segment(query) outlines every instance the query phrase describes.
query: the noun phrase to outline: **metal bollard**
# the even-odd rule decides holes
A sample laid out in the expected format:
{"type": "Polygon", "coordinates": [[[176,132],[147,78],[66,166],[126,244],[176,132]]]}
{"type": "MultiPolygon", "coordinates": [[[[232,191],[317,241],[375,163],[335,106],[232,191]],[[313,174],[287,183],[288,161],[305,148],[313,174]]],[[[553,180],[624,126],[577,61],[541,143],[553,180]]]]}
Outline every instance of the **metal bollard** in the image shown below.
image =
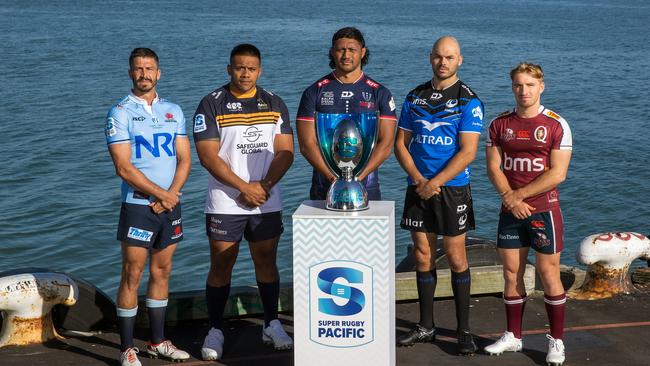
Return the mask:
{"type": "Polygon", "coordinates": [[[636,291],[631,281],[629,270],[630,264],[639,257],[650,261],[650,240],[644,235],[633,232],[609,232],[588,236],[581,242],[576,253],[576,258],[579,263],[588,265],[586,277],[582,285],[578,290],[568,293],[569,297],[581,300],[587,300],[608,298],[620,293],[632,293],[636,291]]]}
{"type": "Polygon", "coordinates": [[[11,345],[23,345],[35,343],[41,343],[56,338],[60,338],[53,326],[51,310],[54,305],[61,304],[68,306],[74,305],[78,298],[78,289],[76,283],[65,274],[45,272],[41,273],[26,273],[0,277],[0,311],[4,313],[4,317],[0,334],[0,347],[11,345]]]}

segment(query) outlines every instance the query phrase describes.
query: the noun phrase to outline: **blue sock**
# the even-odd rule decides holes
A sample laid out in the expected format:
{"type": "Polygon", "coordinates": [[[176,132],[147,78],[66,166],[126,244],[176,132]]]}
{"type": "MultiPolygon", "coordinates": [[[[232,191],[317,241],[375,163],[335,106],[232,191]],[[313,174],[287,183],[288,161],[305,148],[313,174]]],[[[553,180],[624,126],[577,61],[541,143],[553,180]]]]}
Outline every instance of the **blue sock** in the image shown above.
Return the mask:
{"type": "Polygon", "coordinates": [[[270,321],[277,319],[278,315],[279,285],[279,281],[268,283],[262,283],[258,281],[257,283],[258,287],[264,310],[265,323],[265,327],[269,326],[270,321]]]}
{"type": "Polygon", "coordinates": [[[137,313],[138,308],[137,306],[132,309],[127,309],[117,308],[117,317],[120,336],[121,350],[123,352],[130,348],[134,348],[133,335],[133,331],[137,313]]]}
{"type": "Polygon", "coordinates": [[[150,337],[150,342],[155,345],[159,344],[165,340],[164,335],[164,330],[166,310],[167,305],[168,301],[167,299],[162,300],[158,300],[147,298],[146,303],[149,319],[151,336],[150,337]]]}
{"type": "Polygon", "coordinates": [[[212,328],[221,329],[222,331],[223,321],[223,315],[230,291],[230,283],[224,286],[216,287],[211,286],[206,283],[206,302],[208,309],[209,323],[212,328]]]}

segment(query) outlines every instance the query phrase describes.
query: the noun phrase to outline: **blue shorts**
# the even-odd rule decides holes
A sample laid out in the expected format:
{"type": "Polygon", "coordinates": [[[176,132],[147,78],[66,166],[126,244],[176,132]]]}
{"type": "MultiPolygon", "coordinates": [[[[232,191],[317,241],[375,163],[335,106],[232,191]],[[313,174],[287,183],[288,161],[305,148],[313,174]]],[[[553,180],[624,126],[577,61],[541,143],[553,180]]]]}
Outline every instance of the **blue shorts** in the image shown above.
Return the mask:
{"type": "Polygon", "coordinates": [[[212,240],[231,242],[240,242],[244,238],[249,242],[255,242],[262,241],[278,237],[282,234],[284,230],[281,211],[258,214],[246,214],[242,215],[236,214],[206,214],[206,234],[212,240]]]}
{"type": "Polygon", "coordinates": [[[563,248],[563,220],[561,210],[557,207],[549,211],[536,213],[523,220],[518,219],[508,212],[502,212],[499,219],[497,239],[497,248],[510,249],[516,249],[526,247],[531,247],[539,253],[550,254],[561,252],[563,248]]]}
{"type": "Polygon", "coordinates": [[[178,242],[183,239],[183,234],[180,203],[170,212],[164,212],[156,215],[148,205],[141,205],[122,202],[117,233],[117,240],[121,241],[133,246],[137,246],[152,249],[163,249],[170,245],[178,242]]]}

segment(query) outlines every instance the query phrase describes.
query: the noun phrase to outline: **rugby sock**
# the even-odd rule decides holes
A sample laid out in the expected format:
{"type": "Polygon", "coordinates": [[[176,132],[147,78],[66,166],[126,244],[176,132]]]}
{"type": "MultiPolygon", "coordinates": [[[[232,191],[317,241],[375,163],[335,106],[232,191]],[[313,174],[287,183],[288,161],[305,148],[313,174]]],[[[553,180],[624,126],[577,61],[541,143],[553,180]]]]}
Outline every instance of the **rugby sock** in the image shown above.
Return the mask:
{"type": "Polygon", "coordinates": [[[503,298],[506,310],[507,326],[507,331],[512,332],[515,338],[521,339],[521,331],[523,319],[523,314],[525,306],[527,299],[527,295],[525,294],[522,296],[504,296],[503,298]]]}
{"type": "Polygon", "coordinates": [[[138,307],[130,309],[117,308],[117,317],[120,336],[121,350],[123,352],[130,348],[134,348],[133,335],[133,331],[137,313],[138,307]]]}
{"type": "Polygon", "coordinates": [[[459,331],[469,331],[469,306],[470,298],[471,276],[469,268],[462,272],[451,272],[451,281],[455,304],[456,311],[457,325],[459,331]]]}
{"type": "Polygon", "coordinates": [[[277,319],[278,315],[279,285],[279,281],[268,283],[262,283],[258,281],[257,283],[258,287],[264,310],[264,317],[265,327],[269,326],[270,321],[277,319]]]}
{"type": "Polygon", "coordinates": [[[150,343],[154,345],[158,345],[165,340],[164,335],[164,329],[166,309],[168,301],[167,299],[159,300],[147,298],[146,301],[146,305],[149,318],[150,330],[151,334],[150,339],[150,343]]]}
{"type": "Polygon", "coordinates": [[[433,303],[435,290],[437,283],[437,273],[435,269],[434,270],[422,272],[418,271],[416,273],[416,281],[418,294],[420,315],[420,325],[425,328],[430,329],[434,327],[433,312],[433,303]]]}
{"type": "Polygon", "coordinates": [[[226,286],[216,287],[211,286],[206,283],[206,301],[208,309],[209,323],[211,327],[222,330],[223,320],[223,315],[230,291],[230,282],[226,286]]]}
{"type": "Polygon", "coordinates": [[[566,294],[564,293],[560,295],[550,296],[544,293],[544,300],[547,313],[549,320],[550,326],[551,336],[556,339],[562,339],[563,335],[564,325],[565,312],[566,294]]]}

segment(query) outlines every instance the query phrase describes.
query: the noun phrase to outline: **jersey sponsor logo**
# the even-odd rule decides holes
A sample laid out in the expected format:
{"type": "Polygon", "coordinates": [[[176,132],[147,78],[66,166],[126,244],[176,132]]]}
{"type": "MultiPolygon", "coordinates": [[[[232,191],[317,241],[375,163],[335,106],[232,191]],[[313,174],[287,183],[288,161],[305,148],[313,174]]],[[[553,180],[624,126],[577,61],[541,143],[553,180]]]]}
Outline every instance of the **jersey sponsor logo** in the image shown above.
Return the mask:
{"type": "Polygon", "coordinates": [[[544,126],[538,126],[534,131],[534,136],[535,140],[541,142],[546,143],[547,137],[548,131],[547,133],[547,128],[544,126]]]}
{"type": "Polygon", "coordinates": [[[176,226],[173,231],[173,235],[171,236],[171,240],[175,240],[179,238],[183,235],[183,232],[180,226],[176,226]]]}
{"type": "Polygon", "coordinates": [[[242,106],[241,102],[230,102],[226,104],[226,108],[230,110],[231,111],[242,111],[242,106]]]}
{"type": "Polygon", "coordinates": [[[366,92],[362,92],[362,97],[364,101],[368,102],[372,101],[372,93],[366,92]]]}
{"type": "Polygon", "coordinates": [[[411,227],[419,227],[417,228],[423,227],[423,221],[414,220],[410,218],[403,218],[401,221],[402,225],[408,226],[411,227]]]}
{"type": "Polygon", "coordinates": [[[204,131],[208,128],[205,122],[205,118],[204,114],[197,114],[194,118],[194,133],[199,133],[204,131]]]}
{"type": "Polygon", "coordinates": [[[474,94],[466,85],[461,84],[461,87],[466,90],[469,94],[471,96],[475,95],[474,94]]]}
{"type": "Polygon", "coordinates": [[[554,112],[550,110],[545,110],[544,114],[552,118],[558,120],[562,118],[557,114],[554,112]]]}
{"type": "Polygon", "coordinates": [[[472,114],[473,116],[482,120],[483,118],[483,113],[479,105],[476,107],[472,109],[472,114]]]}
{"type": "Polygon", "coordinates": [[[461,230],[465,228],[468,216],[468,214],[466,213],[459,218],[458,222],[459,228],[457,229],[461,230]]]}
{"type": "Polygon", "coordinates": [[[547,193],[547,198],[549,203],[557,202],[559,201],[558,194],[556,190],[551,190],[551,191],[547,193]]]}
{"type": "Polygon", "coordinates": [[[353,97],[354,95],[355,94],[351,91],[342,91],[341,94],[341,98],[344,99],[349,99],[353,97]]]}
{"type": "Polygon", "coordinates": [[[142,148],[143,148],[151,153],[151,155],[157,158],[161,156],[161,149],[168,157],[175,156],[175,152],[173,142],[175,137],[168,133],[155,133],[152,135],[153,141],[153,147],[149,142],[144,136],[140,135],[135,136],[136,150],[136,158],[138,159],[142,158],[142,148]]]}
{"type": "Polygon", "coordinates": [[[172,221],[172,226],[175,226],[181,224],[182,220],[181,218],[177,219],[172,221]]]}
{"type": "Polygon", "coordinates": [[[174,115],[173,114],[168,112],[168,113],[165,114],[165,122],[170,123],[174,123],[178,122],[174,119],[174,115]]]}
{"type": "Polygon", "coordinates": [[[360,100],[359,105],[361,108],[374,109],[375,105],[375,103],[367,101],[361,101],[360,100]]]}
{"type": "Polygon", "coordinates": [[[516,138],[519,140],[530,140],[530,131],[528,130],[520,130],[516,132],[516,138]]]}
{"type": "Polygon", "coordinates": [[[127,237],[133,239],[146,242],[150,242],[153,235],[153,232],[133,227],[129,227],[127,237]]]}
{"type": "Polygon", "coordinates": [[[542,220],[531,220],[530,224],[532,228],[544,229],[545,227],[545,222],[542,220]]]}
{"type": "Polygon", "coordinates": [[[334,92],[332,91],[326,91],[321,94],[321,98],[320,103],[322,105],[326,105],[330,106],[334,105],[334,92]]]}
{"type": "Polygon", "coordinates": [[[257,107],[258,111],[269,111],[269,107],[267,103],[265,103],[262,99],[258,99],[257,102],[257,107]]]}
{"type": "Polygon", "coordinates": [[[426,135],[416,134],[414,138],[416,143],[424,144],[437,145],[442,145],[446,146],[454,144],[454,139],[449,136],[440,136],[426,135]]]}
{"type": "Polygon", "coordinates": [[[453,108],[457,106],[458,104],[458,99],[449,99],[445,104],[446,108],[453,108]]]}
{"type": "Polygon", "coordinates": [[[505,234],[500,234],[498,235],[499,239],[504,240],[519,240],[519,235],[505,234]]]}
{"type": "Polygon", "coordinates": [[[377,89],[380,85],[379,84],[368,79],[365,80],[366,84],[373,88],[377,89]]]}
{"type": "Polygon", "coordinates": [[[117,132],[115,126],[115,121],[112,117],[108,117],[106,121],[105,133],[107,137],[111,137],[115,135],[116,135],[117,132]]]}
{"type": "Polygon", "coordinates": [[[443,96],[442,94],[437,92],[433,92],[430,97],[429,99],[436,100],[438,100],[442,98],[443,96]]]}
{"type": "Polygon", "coordinates": [[[415,105],[423,105],[421,106],[427,105],[427,101],[423,99],[419,98],[416,98],[411,102],[415,105]]]}
{"type": "Polygon", "coordinates": [[[437,128],[443,126],[448,125],[452,125],[451,123],[445,122],[434,122],[434,123],[419,119],[420,120],[416,120],[413,122],[418,122],[423,124],[425,129],[429,131],[432,131],[437,128]]]}
{"type": "Polygon", "coordinates": [[[550,245],[550,241],[547,237],[545,233],[541,232],[536,232],[537,236],[535,237],[533,241],[535,246],[540,247],[542,247],[550,245]]]}
{"type": "Polygon", "coordinates": [[[504,134],[502,134],[501,139],[504,141],[502,142],[507,142],[513,140],[515,137],[513,129],[507,128],[504,134]]]}
{"type": "Polygon", "coordinates": [[[466,211],[467,209],[467,205],[465,204],[461,204],[463,205],[458,205],[457,208],[456,213],[458,214],[466,211]]]}
{"type": "Polygon", "coordinates": [[[254,126],[251,126],[245,130],[242,136],[244,138],[249,142],[255,142],[264,134],[261,130],[254,126]]]}
{"type": "Polygon", "coordinates": [[[515,157],[515,158],[508,156],[504,150],[504,155],[503,168],[505,171],[522,172],[540,172],[545,170],[544,160],[541,158],[536,158],[532,159],[525,157],[515,157]]]}
{"type": "Polygon", "coordinates": [[[143,116],[133,116],[132,119],[132,121],[142,122],[143,121],[147,118],[143,116]]]}
{"type": "Polygon", "coordinates": [[[323,86],[324,85],[328,84],[331,81],[328,79],[324,79],[320,81],[317,84],[317,85],[319,88],[323,86]]]}
{"type": "Polygon", "coordinates": [[[391,111],[394,111],[396,108],[395,102],[393,97],[392,96],[389,102],[389,106],[391,111]]]}
{"type": "Polygon", "coordinates": [[[219,90],[221,91],[216,92],[212,92],[211,94],[214,98],[215,100],[219,98],[222,95],[223,91],[219,90]]]}

